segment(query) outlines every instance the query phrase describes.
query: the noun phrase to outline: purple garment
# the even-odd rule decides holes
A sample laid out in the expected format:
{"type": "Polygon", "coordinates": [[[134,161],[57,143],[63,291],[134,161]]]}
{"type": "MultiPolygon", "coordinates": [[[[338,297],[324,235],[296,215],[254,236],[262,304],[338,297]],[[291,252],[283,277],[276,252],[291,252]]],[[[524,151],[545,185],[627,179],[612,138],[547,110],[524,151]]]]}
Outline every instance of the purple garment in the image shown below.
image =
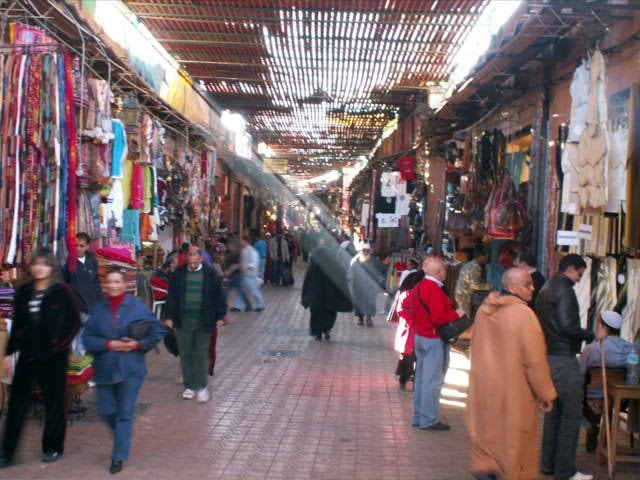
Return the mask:
{"type": "Polygon", "coordinates": [[[203,263],[207,264],[209,266],[213,266],[213,260],[211,255],[205,250],[203,250],[202,253],[203,263]]]}

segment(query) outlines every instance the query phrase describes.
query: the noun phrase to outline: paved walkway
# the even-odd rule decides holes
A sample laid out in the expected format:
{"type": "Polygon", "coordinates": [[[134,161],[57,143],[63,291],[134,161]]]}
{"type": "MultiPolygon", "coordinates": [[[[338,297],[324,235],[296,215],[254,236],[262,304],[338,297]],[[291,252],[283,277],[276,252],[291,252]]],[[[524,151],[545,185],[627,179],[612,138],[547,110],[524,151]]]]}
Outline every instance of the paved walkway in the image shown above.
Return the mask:
{"type": "MultiPolygon", "coordinates": [[[[231,324],[222,329],[219,347],[219,361],[212,383],[212,399],[207,405],[181,400],[177,360],[165,352],[148,354],[150,373],[143,388],[132,457],[118,478],[151,480],[174,479],[297,479],[404,479],[468,480],[469,443],[463,421],[468,362],[461,354],[454,354],[443,401],[445,418],[452,426],[452,432],[423,432],[411,428],[412,394],[398,390],[394,372],[395,356],[391,349],[392,330],[379,317],[374,328],[358,327],[351,315],[340,315],[331,342],[316,342],[308,336],[308,313],[299,306],[299,288],[267,289],[268,308],[262,314],[246,313],[231,315],[231,324]]],[[[86,479],[115,478],[106,472],[110,459],[111,436],[92,410],[83,419],[77,420],[68,429],[65,457],[58,464],[46,465],[39,462],[39,424],[33,419],[26,430],[15,467],[0,471],[0,479],[86,479]]],[[[604,480],[606,470],[586,454],[580,453],[580,466],[604,480]]],[[[640,479],[637,466],[622,465],[616,478],[622,480],[640,479]]],[[[87,403],[94,405],[93,395],[87,395],[87,403]]]]}

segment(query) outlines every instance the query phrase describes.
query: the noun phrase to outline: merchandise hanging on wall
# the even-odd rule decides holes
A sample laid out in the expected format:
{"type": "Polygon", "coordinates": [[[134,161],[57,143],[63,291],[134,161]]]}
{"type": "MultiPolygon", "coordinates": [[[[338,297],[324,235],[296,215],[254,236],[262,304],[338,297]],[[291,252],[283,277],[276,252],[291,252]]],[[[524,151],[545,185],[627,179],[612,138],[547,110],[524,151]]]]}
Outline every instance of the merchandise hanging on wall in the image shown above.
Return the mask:
{"type": "MultiPolygon", "coordinates": [[[[3,137],[0,143],[0,164],[2,175],[2,187],[0,191],[0,222],[3,226],[0,239],[1,256],[4,262],[12,264],[24,264],[36,246],[49,246],[55,249],[58,244],[65,244],[70,249],[75,249],[75,240],[77,216],[77,173],[78,157],[72,55],[55,46],[34,49],[17,47],[0,54],[2,102],[0,106],[0,123],[3,137]]],[[[13,39],[21,38],[22,25],[12,24],[13,39]]],[[[69,268],[76,268],[72,261],[69,268]]]]}

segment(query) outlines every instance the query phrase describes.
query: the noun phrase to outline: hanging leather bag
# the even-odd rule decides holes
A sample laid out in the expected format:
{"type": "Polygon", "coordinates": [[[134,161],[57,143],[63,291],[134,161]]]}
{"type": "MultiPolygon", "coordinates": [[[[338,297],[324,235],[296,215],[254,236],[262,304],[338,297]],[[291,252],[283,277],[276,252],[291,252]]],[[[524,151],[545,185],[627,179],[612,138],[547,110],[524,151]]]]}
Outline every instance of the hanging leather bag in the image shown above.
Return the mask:
{"type": "Polygon", "coordinates": [[[519,230],[526,222],[527,217],[526,210],[518,197],[514,182],[509,172],[505,170],[500,181],[497,185],[489,200],[487,226],[489,235],[497,239],[504,239],[513,240],[517,238],[519,230]]]}

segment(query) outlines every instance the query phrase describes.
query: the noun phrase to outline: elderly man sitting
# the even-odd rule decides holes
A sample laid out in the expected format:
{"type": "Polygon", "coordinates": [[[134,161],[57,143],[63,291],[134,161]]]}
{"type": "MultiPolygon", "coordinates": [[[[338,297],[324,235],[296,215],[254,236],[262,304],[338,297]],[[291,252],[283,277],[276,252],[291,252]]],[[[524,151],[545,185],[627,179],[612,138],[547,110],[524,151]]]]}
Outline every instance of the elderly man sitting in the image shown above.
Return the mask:
{"type": "MultiPolygon", "coordinates": [[[[625,368],[627,357],[634,345],[620,338],[620,331],[623,319],[619,313],[612,311],[603,311],[600,315],[597,328],[600,333],[599,337],[605,337],[603,341],[605,354],[605,367],[617,369],[625,368]]],[[[602,389],[594,389],[587,386],[584,409],[584,415],[591,425],[587,431],[586,446],[587,451],[591,452],[595,451],[599,430],[600,418],[602,413],[603,393],[602,389]]],[[[592,368],[601,366],[601,345],[599,341],[594,341],[585,347],[579,358],[581,370],[585,372],[592,368]]]]}

